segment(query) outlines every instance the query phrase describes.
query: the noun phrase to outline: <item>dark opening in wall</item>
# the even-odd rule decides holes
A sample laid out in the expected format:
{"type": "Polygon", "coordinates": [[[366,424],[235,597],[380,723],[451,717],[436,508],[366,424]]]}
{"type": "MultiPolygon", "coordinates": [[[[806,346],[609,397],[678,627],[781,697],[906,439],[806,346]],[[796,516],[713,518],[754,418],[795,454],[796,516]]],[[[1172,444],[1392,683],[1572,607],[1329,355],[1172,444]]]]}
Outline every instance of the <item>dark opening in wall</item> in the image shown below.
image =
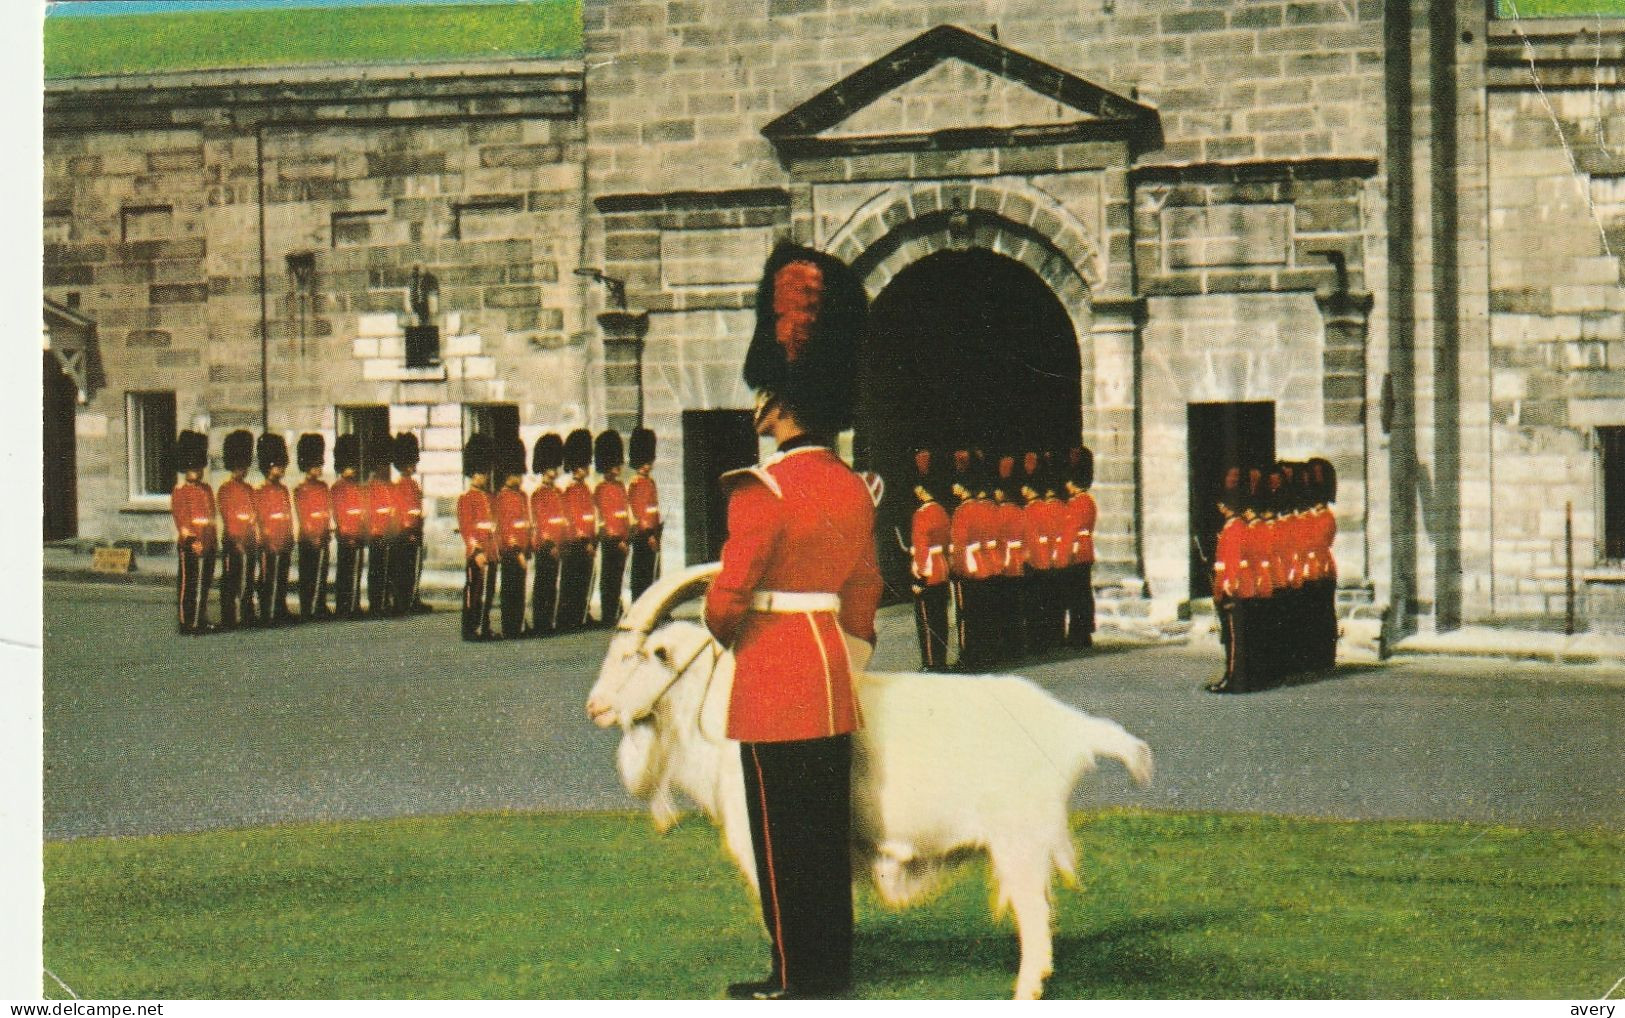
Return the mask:
{"type": "Polygon", "coordinates": [[[1600,461],[1599,470],[1601,558],[1613,562],[1625,562],[1625,426],[1598,427],[1600,461]]]}

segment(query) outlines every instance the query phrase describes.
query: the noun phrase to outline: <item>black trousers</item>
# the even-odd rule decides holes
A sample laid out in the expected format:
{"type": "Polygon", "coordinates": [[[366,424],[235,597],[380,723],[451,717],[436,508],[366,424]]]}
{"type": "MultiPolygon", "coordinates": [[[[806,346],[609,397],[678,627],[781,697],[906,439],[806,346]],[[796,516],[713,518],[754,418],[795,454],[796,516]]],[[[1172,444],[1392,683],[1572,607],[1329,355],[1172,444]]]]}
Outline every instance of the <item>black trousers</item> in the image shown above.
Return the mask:
{"type": "Polygon", "coordinates": [[[642,536],[633,538],[630,555],[629,586],[630,599],[635,602],[640,595],[653,583],[657,572],[659,537],[646,534],[642,536]]]}
{"type": "Polygon", "coordinates": [[[519,551],[511,550],[502,552],[500,560],[500,611],[502,634],[507,639],[518,638],[523,628],[526,594],[527,569],[519,551]]]}
{"type": "Polygon", "coordinates": [[[599,584],[600,604],[600,619],[605,626],[614,626],[618,621],[621,613],[622,597],[628,553],[626,544],[613,539],[601,541],[599,584]]]}
{"type": "Polygon", "coordinates": [[[1221,639],[1225,649],[1225,665],[1223,684],[1232,692],[1244,692],[1255,688],[1248,671],[1250,660],[1248,654],[1251,648],[1247,607],[1251,602],[1225,597],[1217,605],[1220,618],[1221,639]]]}
{"type": "Polygon", "coordinates": [[[394,615],[403,615],[412,611],[419,602],[418,587],[422,557],[422,534],[415,532],[403,532],[394,543],[388,560],[388,584],[390,591],[390,606],[394,615]]]}
{"type": "Polygon", "coordinates": [[[497,571],[494,564],[488,559],[485,565],[478,564],[471,556],[466,563],[461,624],[462,639],[469,640],[488,638],[492,633],[490,622],[490,611],[496,588],[497,571]]]}
{"type": "Polygon", "coordinates": [[[994,662],[1010,662],[1020,659],[1028,650],[1028,637],[1025,617],[1026,585],[1024,577],[1002,575],[985,581],[987,592],[987,623],[985,629],[992,649],[994,662]]]}
{"type": "Polygon", "coordinates": [[[367,568],[367,594],[369,615],[388,615],[391,610],[390,561],[397,539],[390,537],[374,537],[369,544],[367,568]]]}
{"type": "Polygon", "coordinates": [[[1086,647],[1092,645],[1092,635],[1095,629],[1095,602],[1092,584],[1092,563],[1076,563],[1061,572],[1066,587],[1067,599],[1067,642],[1073,647],[1086,647]]]}
{"type": "Polygon", "coordinates": [[[212,548],[201,553],[190,550],[186,541],[178,541],[177,545],[178,555],[177,583],[178,627],[182,634],[196,634],[204,631],[208,627],[207,608],[209,588],[213,579],[216,553],[212,548]]]}
{"type": "Polygon", "coordinates": [[[1062,571],[1051,569],[1038,569],[1029,565],[1024,576],[1029,649],[1035,653],[1053,649],[1061,642],[1064,622],[1064,601],[1060,601],[1057,580],[1062,571]]]}
{"type": "Polygon", "coordinates": [[[328,615],[328,575],[329,541],[324,538],[320,544],[307,543],[302,541],[298,544],[298,593],[301,618],[308,619],[328,615]]]}
{"type": "Polygon", "coordinates": [[[741,743],[747,806],[760,889],[763,919],[772,945],[772,979],[800,993],[837,994],[850,985],[853,926],[850,849],[850,803],[851,735],[774,743],[741,743]]]}
{"type": "Polygon", "coordinates": [[[564,546],[560,555],[560,573],[556,631],[567,632],[578,629],[585,625],[594,559],[591,546],[583,542],[573,542],[564,546]]]}
{"type": "Polygon", "coordinates": [[[948,647],[949,643],[948,622],[949,583],[940,583],[933,586],[918,587],[915,596],[915,617],[922,669],[936,672],[945,671],[948,667],[948,647]]]}
{"type": "Polygon", "coordinates": [[[363,539],[339,536],[338,541],[336,586],[336,612],[339,617],[353,617],[360,613],[361,597],[361,572],[367,545],[363,539]]]}
{"type": "Polygon", "coordinates": [[[258,566],[259,578],[259,602],[262,624],[271,625],[287,621],[293,617],[287,606],[287,594],[292,555],[291,551],[276,552],[265,550],[260,553],[258,566]]]}
{"type": "Polygon", "coordinates": [[[255,624],[257,620],[254,605],[257,553],[233,546],[228,543],[223,550],[220,593],[221,599],[221,625],[228,628],[255,624]]]}
{"type": "Polygon", "coordinates": [[[989,620],[990,610],[989,586],[987,580],[962,578],[957,581],[960,648],[957,663],[962,668],[981,668],[990,663],[994,655],[994,649],[990,644],[989,620]]]}
{"type": "Polygon", "coordinates": [[[559,594],[560,560],[557,553],[544,550],[535,553],[531,603],[532,619],[531,631],[533,635],[548,635],[555,631],[559,594]]]}

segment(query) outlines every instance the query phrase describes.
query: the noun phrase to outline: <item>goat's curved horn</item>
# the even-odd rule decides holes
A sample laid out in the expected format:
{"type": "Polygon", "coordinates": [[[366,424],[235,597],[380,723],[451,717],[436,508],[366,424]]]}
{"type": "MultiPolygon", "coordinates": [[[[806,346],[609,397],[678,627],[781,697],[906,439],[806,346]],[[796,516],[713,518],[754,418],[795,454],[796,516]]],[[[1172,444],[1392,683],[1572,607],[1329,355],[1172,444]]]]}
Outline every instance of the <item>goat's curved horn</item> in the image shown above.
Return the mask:
{"type": "Polygon", "coordinates": [[[664,621],[675,607],[703,592],[721,570],[721,562],[713,562],[693,566],[657,581],[644,591],[631,606],[618,625],[618,629],[647,634],[664,621]]]}

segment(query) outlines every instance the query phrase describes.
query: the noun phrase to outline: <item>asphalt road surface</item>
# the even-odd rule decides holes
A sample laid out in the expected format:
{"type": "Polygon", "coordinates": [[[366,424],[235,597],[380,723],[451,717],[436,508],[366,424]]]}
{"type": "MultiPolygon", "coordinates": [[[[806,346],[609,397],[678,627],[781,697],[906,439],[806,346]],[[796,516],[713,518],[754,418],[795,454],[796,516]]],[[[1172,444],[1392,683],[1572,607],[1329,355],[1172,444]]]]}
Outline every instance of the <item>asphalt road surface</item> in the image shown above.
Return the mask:
{"type": "MultiPolygon", "coordinates": [[[[609,637],[601,630],[553,640],[464,645],[455,613],[186,638],[174,634],[171,597],[162,588],[49,582],[44,591],[45,664],[44,821],[47,839],[171,832],[294,821],[501,810],[617,810],[639,806],[619,787],[614,770],[615,734],[593,728],[582,709],[609,637]]],[[[1625,678],[1601,667],[1435,659],[1346,666],[1320,681],[1243,696],[1214,696],[1200,689],[1220,668],[1217,645],[1147,648],[1107,642],[1088,655],[1052,658],[1013,669],[1091,713],[1113,718],[1152,744],[1158,777],[1149,789],[1134,789],[1115,762],[1083,780],[1073,805],[1134,804],[1156,809],[1269,813],[1329,817],[1489,821],[1538,826],[1625,826],[1625,678]]],[[[911,613],[894,607],[882,612],[877,669],[907,669],[917,664],[911,613]]]]}

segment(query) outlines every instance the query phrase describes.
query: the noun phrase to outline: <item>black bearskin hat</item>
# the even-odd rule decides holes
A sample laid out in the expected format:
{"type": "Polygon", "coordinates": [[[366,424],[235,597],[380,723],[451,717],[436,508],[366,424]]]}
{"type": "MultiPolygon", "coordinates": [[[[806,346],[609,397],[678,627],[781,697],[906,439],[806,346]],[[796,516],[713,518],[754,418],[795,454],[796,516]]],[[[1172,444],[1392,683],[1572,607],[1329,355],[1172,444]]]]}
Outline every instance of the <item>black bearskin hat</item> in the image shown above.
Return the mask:
{"type": "Polygon", "coordinates": [[[633,470],[654,462],[656,454],[656,435],[651,429],[639,427],[634,429],[630,436],[628,461],[633,470]]]}
{"type": "Polygon", "coordinates": [[[1233,466],[1227,469],[1223,477],[1220,494],[1217,502],[1238,513],[1243,507],[1245,498],[1243,482],[1243,473],[1240,467],[1233,466]]]}
{"type": "Polygon", "coordinates": [[[743,380],[753,391],[772,393],[810,432],[830,436],[851,426],[858,368],[858,351],[867,311],[867,298],[860,281],[846,264],[826,253],[783,242],[769,255],[757,293],[755,330],[743,367],[743,380]]]}
{"type": "Polygon", "coordinates": [[[516,435],[499,441],[497,449],[495,479],[498,484],[505,484],[510,477],[523,477],[525,473],[526,456],[523,442],[516,435]]]}
{"type": "Polygon", "coordinates": [[[1094,478],[1094,460],[1092,451],[1088,447],[1080,446],[1069,451],[1069,477],[1077,486],[1086,490],[1092,486],[1094,478]]]}
{"type": "Polygon", "coordinates": [[[286,467],[289,462],[286,440],[281,434],[268,432],[259,436],[256,449],[258,466],[261,474],[268,474],[270,469],[277,466],[286,467]]]}
{"type": "Polygon", "coordinates": [[[381,473],[387,477],[390,471],[390,463],[393,452],[393,440],[386,430],[371,435],[363,445],[362,473],[371,478],[381,473]]]}
{"type": "Polygon", "coordinates": [[[557,470],[561,466],[563,458],[563,441],[555,432],[549,432],[540,436],[536,441],[533,448],[532,471],[538,474],[551,470],[557,470]]]}
{"type": "Polygon", "coordinates": [[[204,434],[190,430],[184,430],[177,436],[175,448],[175,464],[177,471],[182,473],[205,470],[208,462],[208,447],[207,438],[204,434]]]}
{"type": "Polygon", "coordinates": [[[463,452],[463,475],[469,478],[476,474],[493,474],[493,444],[489,435],[482,433],[476,433],[467,440],[463,452]]]}
{"type": "Polygon", "coordinates": [[[571,472],[592,465],[593,440],[590,432],[585,428],[572,431],[564,440],[562,465],[565,470],[571,472]]]}
{"type": "Polygon", "coordinates": [[[418,438],[414,432],[403,432],[396,435],[393,445],[393,462],[397,469],[416,468],[420,458],[420,450],[418,438]]]}
{"type": "Polygon", "coordinates": [[[333,461],[335,471],[341,474],[348,469],[354,470],[360,468],[360,449],[359,438],[354,434],[339,435],[335,441],[333,461]]]}
{"type": "Polygon", "coordinates": [[[1307,464],[1314,482],[1314,500],[1330,504],[1336,501],[1337,481],[1335,469],[1329,461],[1323,458],[1317,457],[1310,460],[1307,464]]]}
{"type": "Polygon", "coordinates": [[[239,429],[228,433],[224,440],[222,449],[224,468],[229,471],[247,470],[252,464],[254,453],[254,437],[248,430],[239,429]]]}
{"type": "Polygon", "coordinates": [[[326,445],[324,436],[318,433],[304,433],[298,439],[296,449],[298,469],[302,472],[325,466],[326,445]]]}
{"type": "Polygon", "coordinates": [[[597,436],[594,447],[595,470],[601,474],[607,473],[610,469],[623,466],[625,462],[624,447],[623,441],[619,433],[613,430],[607,430],[597,436]]]}

